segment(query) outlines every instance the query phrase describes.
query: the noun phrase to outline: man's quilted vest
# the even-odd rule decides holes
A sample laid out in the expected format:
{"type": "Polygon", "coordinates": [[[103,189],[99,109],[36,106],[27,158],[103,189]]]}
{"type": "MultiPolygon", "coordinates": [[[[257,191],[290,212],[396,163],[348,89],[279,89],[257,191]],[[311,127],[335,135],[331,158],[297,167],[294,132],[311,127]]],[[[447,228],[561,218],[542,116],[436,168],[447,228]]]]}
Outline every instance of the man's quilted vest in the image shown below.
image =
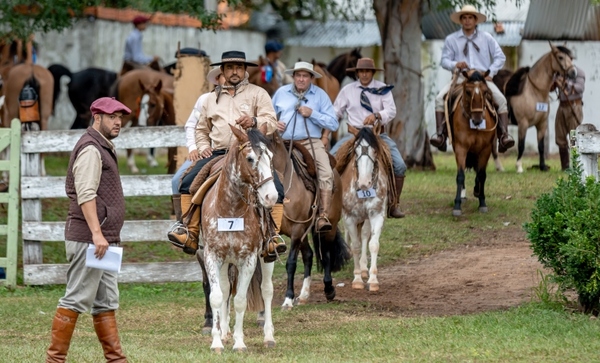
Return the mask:
{"type": "Polygon", "coordinates": [[[117,159],[108,141],[93,128],[89,127],[74,148],[70,158],[66,180],[66,193],[70,200],[69,210],[65,230],[65,239],[75,241],[92,242],[92,234],[85,219],[81,208],[78,204],[72,169],[79,152],[89,145],[93,145],[100,151],[102,162],[102,168],[101,179],[97,190],[96,205],[97,213],[103,235],[109,243],[120,242],[120,232],[124,222],[125,210],[125,202],[118,169],[117,159]]]}

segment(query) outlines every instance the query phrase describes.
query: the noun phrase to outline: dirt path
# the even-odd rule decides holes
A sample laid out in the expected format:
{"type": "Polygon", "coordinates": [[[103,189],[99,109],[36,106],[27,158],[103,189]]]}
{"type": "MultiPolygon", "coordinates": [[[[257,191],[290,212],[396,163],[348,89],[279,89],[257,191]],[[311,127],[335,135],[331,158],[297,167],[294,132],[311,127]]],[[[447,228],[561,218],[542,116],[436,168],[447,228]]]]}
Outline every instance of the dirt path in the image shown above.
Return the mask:
{"type": "MultiPolygon", "coordinates": [[[[366,301],[374,308],[397,313],[406,316],[441,316],[477,313],[485,311],[504,309],[529,301],[533,293],[532,288],[537,286],[539,281],[538,270],[543,269],[533,254],[522,230],[515,229],[503,232],[502,236],[494,234],[487,236],[477,243],[379,269],[380,291],[374,293],[363,290],[352,290],[350,279],[335,279],[336,284],[345,284],[336,288],[337,294],[336,300],[341,303],[349,301],[366,301]]],[[[311,299],[316,303],[325,301],[319,281],[313,280],[311,291],[311,299]]]]}

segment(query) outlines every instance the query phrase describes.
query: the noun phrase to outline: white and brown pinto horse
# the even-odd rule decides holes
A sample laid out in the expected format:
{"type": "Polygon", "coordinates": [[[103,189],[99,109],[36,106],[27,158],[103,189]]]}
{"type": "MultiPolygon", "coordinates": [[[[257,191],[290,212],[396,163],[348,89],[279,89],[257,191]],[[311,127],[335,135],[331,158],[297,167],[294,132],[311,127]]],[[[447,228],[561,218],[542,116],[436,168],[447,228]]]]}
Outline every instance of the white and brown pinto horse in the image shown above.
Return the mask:
{"type": "Polygon", "coordinates": [[[273,293],[272,274],[275,263],[264,263],[260,256],[271,219],[268,211],[276,203],[278,196],[273,179],[272,163],[273,153],[268,147],[268,142],[259,130],[250,129],[247,134],[232,126],[232,131],[236,138],[226,157],[220,176],[204,198],[201,213],[201,226],[204,245],[203,256],[211,291],[209,299],[213,313],[212,340],[211,350],[218,353],[224,351],[223,340],[228,339],[229,327],[229,306],[230,286],[228,272],[230,263],[237,267],[238,274],[235,288],[234,306],[236,315],[233,336],[234,342],[233,351],[247,351],[244,341],[243,321],[248,302],[248,289],[259,260],[262,274],[261,290],[265,313],[264,334],[264,343],[267,348],[275,345],[271,308],[273,293]]]}
{"type": "Polygon", "coordinates": [[[366,127],[358,130],[349,125],[347,130],[355,136],[339,149],[337,156],[337,163],[336,167],[341,174],[343,194],[343,216],[345,229],[351,243],[354,260],[354,279],[352,283],[352,289],[365,289],[365,284],[363,279],[367,279],[367,290],[372,291],[379,291],[377,261],[380,244],[379,240],[387,213],[388,197],[391,178],[387,175],[392,172],[390,162],[389,150],[384,142],[378,136],[378,128],[373,129],[366,127]],[[367,262],[367,246],[370,254],[370,269],[367,262]]]}
{"type": "Polygon", "coordinates": [[[569,55],[559,46],[554,46],[550,43],[551,51],[545,54],[531,67],[523,67],[510,76],[503,79],[494,76],[494,82],[504,93],[507,99],[511,123],[518,126],[518,144],[517,173],[523,173],[522,158],[524,152],[526,132],[529,127],[535,127],[537,131],[538,150],[540,163],[539,168],[543,171],[549,170],[545,163],[545,136],[547,132],[550,96],[550,89],[557,73],[565,77],[575,78],[576,70],[569,55]]]}

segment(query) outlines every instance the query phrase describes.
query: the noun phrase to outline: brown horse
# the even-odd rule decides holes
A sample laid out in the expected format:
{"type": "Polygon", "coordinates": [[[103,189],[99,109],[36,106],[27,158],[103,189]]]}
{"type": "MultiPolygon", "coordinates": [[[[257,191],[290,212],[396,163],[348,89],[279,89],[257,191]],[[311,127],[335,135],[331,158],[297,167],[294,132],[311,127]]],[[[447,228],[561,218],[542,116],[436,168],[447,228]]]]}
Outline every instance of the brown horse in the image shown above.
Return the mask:
{"type": "Polygon", "coordinates": [[[355,67],[358,59],[362,58],[361,48],[356,48],[348,52],[340,55],[334,58],[326,67],[329,73],[333,75],[341,86],[346,75],[354,80],[358,79],[354,71],[347,72],[346,69],[355,67]]]}
{"type": "MultiPolygon", "coordinates": [[[[162,89],[173,90],[174,77],[165,73],[152,70],[142,69],[136,69],[128,72],[117,80],[111,91],[114,97],[131,109],[131,114],[123,117],[123,125],[127,125],[131,120],[131,127],[143,126],[139,122],[141,112],[142,100],[145,94],[144,86],[142,84],[151,86],[155,88],[157,93],[162,89]]],[[[128,150],[128,164],[132,173],[139,173],[134,161],[132,150],[128,150]]],[[[149,158],[149,163],[153,166],[157,166],[152,162],[153,158],[149,158]]]]}
{"type": "Polygon", "coordinates": [[[504,83],[501,77],[494,77],[494,82],[504,93],[507,99],[511,123],[518,126],[518,146],[517,173],[523,173],[522,158],[525,146],[525,139],[528,128],[535,126],[537,133],[538,149],[540,162],[539,167],[542,171],[548,170],[545,161],[545,136],[547,131],[550,96],[550,90],[556,73],[568,77],[574,77],[575,69],[569,56],[560,46],[556,47],[550,43],[551,51],[542,56],[531,68],[525,67],[518,70],[504,83]]]}
{"type": "Polygon", "coordinates": [[[231,288],[228,282],[228,264],[236,265],[238,271],[234,302],[235,312],[234,341],[233,350],[243,352],[247,350],[244,340],[243,323],[247,302],[248,289],[255,274],[258,262],[262,271],[261,291],[265,309],[264,338],[263,342],[266,347],[275,346],[271,309],[273,293],[272,275],[275,262],[266,263],[259,259],[270,219],[269,210],[276,202],[278,195],[274,182],[272,166],[273,153],[268,147],[268,141],[257,129],[250,129],[246,135],[235,127],[231,126],[235,139],[225,158],[224,166],[216,182],[207,193],[203,201],[201,213],[202,238],[204,242],[203,257],[206,275],[210,284],[210,306],[215,315],[213,321],[211,350],[220,354],[224,348],[222,340],[228,339],[229,327],[229,299],[231,288]]]}
{"type": "Polygon", "coordinates": [[[332,273],[340,271],[351,257],[347,245],[338,228],[342,207],[342,190],[340,177],[338,173],[334,171],[334,192],[329,215],[329,219],[333,227],[331,231],[323,233],[317,233],[314,228],[315,213],[318,202],[314,193],[308,190],[298,172],[297,166],[292,161],[281,137],[276,131],[271,137],[274,154],[273,164],[279,175],[283,175],[283,182],[285,198],[284,205],[284,216],[280,232],[291,238],[291,244],[286,264],[287,278],[287,289],[282,307],[284,309],[292,309],[295,297],[294,286],[294,278],[296,270],[298,255],[301,251],[304,268],[304,281],[297,300],[299,304],[306,304],[310,295],[311,274],[313,261],[313,252],[308,241],[308,233],[312,234],[318,269],[324,272],[323,280],[325,297],[329,302],[335,298],[335,289],[332,278],[332,273]]]}
{"type": "Polygon", "coordinates": [[[489,70],[483,75],[477,71],[472,71],[472,73],[462,72],[466,80],[458,87],[462,87],[461,98],[451,118],[452,146],[454,151],[458,171],[456,179],[457,189],[453,211],[453,216],[461,216],[462,193],[465,186],[465,170],[471,168],[476,172],[474,191],[474,196],[479,199],[479,211],[485,214],[488,210],[485,200],[486,167],[491,154],[497,122],[493,114],[493,107],[491,99],[491,93],[487,87],[485,77],[489,74],[489,70]]]}
{"type": "Polygon", "coordinates": [[[268,58],[260,56],[259,57],[258,61],[251,61],[251,63],[258,64],[258,67],[248,67],[247,71],[249,75],[248,78],[249,83],[257,85],[263,88],[268,92],[270,96],[273,96],[274,94],[280,86],[278,82],[275,74],[276,70],[275,66],[270,62],[268,58]],[[263,68],[269,66],[270,66],[273,72],[270,82],[265,82],[263,79],[263,68]]]}

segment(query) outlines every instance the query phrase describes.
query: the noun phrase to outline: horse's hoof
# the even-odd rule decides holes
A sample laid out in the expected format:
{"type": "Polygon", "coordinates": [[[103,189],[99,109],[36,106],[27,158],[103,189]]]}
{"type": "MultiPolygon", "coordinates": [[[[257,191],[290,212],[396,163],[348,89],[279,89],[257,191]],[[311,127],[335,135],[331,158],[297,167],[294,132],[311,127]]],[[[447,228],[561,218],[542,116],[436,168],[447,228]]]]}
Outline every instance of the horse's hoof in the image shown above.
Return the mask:
{"type": "Polygon", "coordinates": [[[304,305],[308,304],[308,300],[306,299],[297,298],[296,301],[296,305],[304,305]]]}
{"type": "Polygon", "coordinates": [[[265,341],[264,343],[264,347],[267,348],[274,348],[276,344],[275,341],[265,341]]]}
{"type": "Polygon", "coordinates": [[[326,293],[325,294],[327,301],[331,301],[335,299],[336,293],[334,289],[332,292],[326,293]]]}
{"type": "Polygon", "coordinates": [[[379,283],[368,283],[367,286],[367,290],[371,292],[378,292],[379,290],[379,283]]]}
{"type": "Polygon", "coordinates": [[[292,311],[293,309],[293,307],[288,305],[283,305],[281,308],[282,311],[292,311]]]}
{"type": "Polygon", "coordinates": [[[260,327],[264,327],[265,325],[265,320],[263,319],[257,319],[257,326],[260,327]]]}
{"type": "Polygon", "coordinates": [[[479,212],[483,213],[487,213],[488,211],[488,207],[480,207],[479,210],[479,212]]]}
{"type": "Polygon", "coordinates": [[[219,354],[219,355],[223,353],[224,349],[225,348],[220,347],[218,348],[211,348],[211,351],[214,353],[219,354]]]}
{"type": "Polygon", "coordinates": [[[212,327],[203,327],[202,330],[202,335],[211,335],[212,331],[212,327]]]}
{"type": "Polygon", "coordinates": [[[247,347],[243,347],[239,348],[235,348],[234,347],[233,352],[238,353],[246,353],[247,351],[247,347]]]}
{"type": "Polygon", "coordinates": [[[452,214],[453,214],[454,217],[458,217],[462,215],[462,211],[460,209],[458,210],[453,210],[452,214]]]}
{"type": "Polygon", "coordinates": [[[362,290],[366,287],[365,286],[363,282],[352,282],[352,289],[362,290]]]}

